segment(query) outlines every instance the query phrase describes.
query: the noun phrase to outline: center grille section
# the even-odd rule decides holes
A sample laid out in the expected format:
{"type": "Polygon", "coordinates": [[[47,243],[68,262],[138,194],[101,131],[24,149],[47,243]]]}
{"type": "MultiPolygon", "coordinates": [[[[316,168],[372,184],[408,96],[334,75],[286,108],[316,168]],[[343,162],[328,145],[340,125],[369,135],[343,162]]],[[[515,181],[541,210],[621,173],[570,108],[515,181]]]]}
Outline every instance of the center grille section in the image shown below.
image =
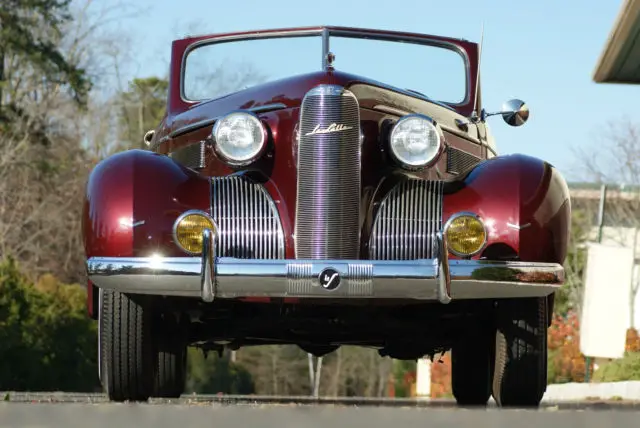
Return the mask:
{"type": "Polygon", "coordinates": [[[360,228],[361,161],[360,122],[359,105],[355,96],[343,87],[332,85],[320,85],[307,93],[301,105],[298,150],[297,202],[295,226],[296,258],[319,259],[357,259],[359,254],[360,228]]]}
{"type": "Polygon", "coordinates": [[[284,259],[284,234],[276,206],[271,197],[261,184],[254,182],[245,176],[227,176],[212,178],[212,216],[218,228],[218,235],[215,256],[220,257],[252,258],[263,259],[284,259]]]}
{"type": "Polygon", "coordinates": [[[369,243],[370,260],[402,260],[427,259],[434,257],[434,244],[435,234],[442,229],[442,199],[443,183],[439,181],[430,181],[418,179],[408,179],[395,186],[383,200],[376,215],[369,243]]]}

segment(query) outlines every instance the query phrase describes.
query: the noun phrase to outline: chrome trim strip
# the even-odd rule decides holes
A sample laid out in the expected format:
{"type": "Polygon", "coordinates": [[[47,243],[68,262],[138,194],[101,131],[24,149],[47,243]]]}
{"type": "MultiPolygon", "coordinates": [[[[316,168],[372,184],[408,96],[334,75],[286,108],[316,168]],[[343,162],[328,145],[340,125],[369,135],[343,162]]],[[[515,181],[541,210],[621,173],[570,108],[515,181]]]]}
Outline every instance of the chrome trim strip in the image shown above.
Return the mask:
{"type": "Polygon", "coordinates": [[[205,302],[213,302],[215,295],[215,266],[214,262],[215,248],[215,236],[210,229],[206,229],[203,233],[202,271],[201,280],[201,299],[205,302]]]}
{"type": "MultiPolygon", "coordinates": [[[[414,111],[409,111],[398,109],[397,108],[381,104],[377,104],[371,109],[384,113],[400,117],[407,115],[419,113],[420,112],[414,111]]],[[[481,140],[473,136],[470,131],[466,132],[449,126],[438,121],[438,125],[444,130],[448,132],[457,136],[465,138],[476,144],[482,144],[481,140]]],[[[439,103],[432,100],[424,100],[433,103],[440,105],[439,103]]],[[[448,105],[442,105],[443,107],[450,108],[448,105]]]]}
{"type": "Polygon", "coordinates": [[[217,116],[215,117],[206,119],[185,125],[172,131],[169,135],[169,138],[175,138],[188,133],[208,126],[212,126],[221,116],[217,116]]]}
{"type": "MultiPolygon", "coordinates": [[[[219,119],[225,115],[223,115],[212,118],[208,118],[203,120],[188,124],[174,130],[169,134],[169,138],[175,138],[185,134],[214,124],[219,119]]],[[[246,109],[234,110],[236,112],[244,111],[256,114],[285,109],[288,107],[283,103],[273,103],[265,105],[259,106],[246,109]]]]}
{"type": "MultiPolygon", "coordinates": [[[[262,297],[367,298],[394,298],[444,301],[438,290],[441,285],[439,272],[447,267],[436,259],[400,261],[336,260],[277,260],[223,258],[215,258],[215,298],[231,298],[257,296],[262,297]],[[319,285],[318,275],[329,266],[342,275],[341,285],[336,290],[326,290],[319,285]]],[[[561,286],[564,280],[564,270],[561,264],[476,260],[450,260],[450,299],[483,299],[541,297],[551,294],[561,286]]],[[[202,257],[173,257],[158,259],[148,258],[90,258],[87,263],[89,278],[99,287],[131,293],[202,298],[202,257]]]]}
{"type": "Polygon", "coordinates": [[[441,303],[446,304],[450,303],[452,299],[451,296],[451,275],[448,254],[447,242],[446,242],[441,231],[439,231],[436,235],[437,248],[440,253],[436,256],[439,258],[438,285],[438,299],[441,303]]]}
{"type": "Polygon", "coordinates": [[[329,30],[325,27],[322,31],[322,70],[327,71],[330,67],[328,59],[328,55],[330,51],[330,37],[329,30]]]}

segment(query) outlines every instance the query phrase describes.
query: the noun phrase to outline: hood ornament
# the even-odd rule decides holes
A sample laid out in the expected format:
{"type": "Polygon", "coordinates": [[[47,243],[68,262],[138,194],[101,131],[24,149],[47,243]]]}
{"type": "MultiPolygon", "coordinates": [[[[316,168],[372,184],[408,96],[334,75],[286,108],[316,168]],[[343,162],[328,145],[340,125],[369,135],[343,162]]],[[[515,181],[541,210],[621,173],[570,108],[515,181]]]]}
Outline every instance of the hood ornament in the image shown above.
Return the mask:
{"type": "Polygon", "coordinates": [[[352,126],[348,126],[341,124],[331,123],[326,129],[322,129],[320,125],[316,125],[316,127],[311,131],[305,134],[307,136],[318,134],[325,134],[339,132],[349,130],[353,128],[352,126]]]}

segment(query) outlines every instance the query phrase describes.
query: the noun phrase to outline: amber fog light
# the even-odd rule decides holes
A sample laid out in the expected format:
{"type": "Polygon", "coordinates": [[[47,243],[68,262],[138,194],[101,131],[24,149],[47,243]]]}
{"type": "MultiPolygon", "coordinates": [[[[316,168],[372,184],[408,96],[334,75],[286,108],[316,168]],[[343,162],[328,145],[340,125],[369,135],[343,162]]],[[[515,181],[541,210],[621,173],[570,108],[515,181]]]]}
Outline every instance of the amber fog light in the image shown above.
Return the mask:
{"type": "Polygon", "coordinates": [[[474,213],[458,213],[451,217],[446,224],[444,230],[449,250],[453,254],[460,257],[468,257],[478,253],[485,245],[487,238],[487,233],[483,222],[474,213]]]}
{"type": "Polygon", "coordinates": [[[205,229],[210,229],[215,236],[217,229],[214,222],[206,213],[200,211],[187,211],[180,216],[176,221],[174,225],[174,238],[176,243],[185,251],[194,255],[201,254],[203,249],[203,233],[205,229]]]}

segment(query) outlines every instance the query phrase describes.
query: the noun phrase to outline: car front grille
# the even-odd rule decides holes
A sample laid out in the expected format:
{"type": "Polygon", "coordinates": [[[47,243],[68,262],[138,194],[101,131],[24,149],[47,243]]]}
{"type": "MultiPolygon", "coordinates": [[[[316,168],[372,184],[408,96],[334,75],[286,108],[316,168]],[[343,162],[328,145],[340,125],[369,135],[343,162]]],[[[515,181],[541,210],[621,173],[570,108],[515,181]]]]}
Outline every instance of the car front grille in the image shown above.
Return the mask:
{"type": "Polygon", "coordinates": [[[203,140],[198,142],[186,145],[170,153],[169,156],[177,162],[188,168],[196,170],[201,170],[206,166],[205,161],[205,154],[206,144],[203,140]]]}
{"type": "Polygon", "coordinates": [[[218,227],[218,236],[215,256],[224,257],[271,259],[281,259],[285,257],[284,233],[275,203],[262,185],[254,182],[248,177],[237,175],[222,177],[216,177],[212,179],[212,216],[218,227]]]}
{"type": "Polygon", "coordinates": [[[375,260],[408,260],[434,257],[434,242],[435,234],[442,229],[442,205],[443,183],[439,181],[432,181],[417,179],[407,179],[396,185],[383,199],[376,214],[369,242],[369,258],[375,260]]]}
{"type": "Polygon", "coordinates": [[[465,172],[475,166],[482,161],[479,157],[458,149],[451,147],[447,147],[447,173],[458,174],[465,172]]]}
{"type": "Polygon", "coordinates": [[[355,96],[343,87],[332,85],[320,85],[309,91],[302,102],[300,116],[300,130],[298,146],[297,198],[295,228],[296,258],[319,259],[329,258],[336,259],[359,258],[360,232],[361,154],[359,103],[355,96]]]}

